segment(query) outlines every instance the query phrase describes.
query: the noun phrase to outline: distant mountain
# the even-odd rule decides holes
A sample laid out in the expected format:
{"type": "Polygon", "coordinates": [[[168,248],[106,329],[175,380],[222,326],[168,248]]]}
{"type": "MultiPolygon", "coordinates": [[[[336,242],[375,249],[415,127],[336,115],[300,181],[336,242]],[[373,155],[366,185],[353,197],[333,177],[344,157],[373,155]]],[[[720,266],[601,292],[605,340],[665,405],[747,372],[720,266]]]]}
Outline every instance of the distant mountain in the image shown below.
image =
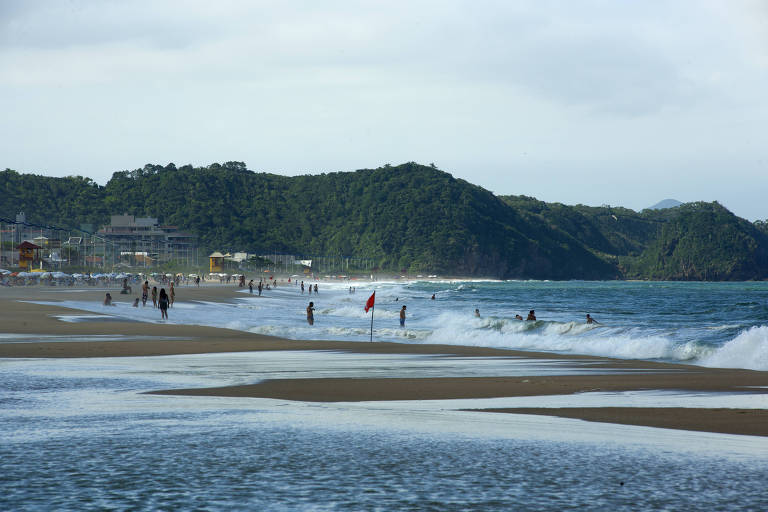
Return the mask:
{"type": "Polygon", "coordinates": [[[683,204],[683,203],[674,199],[665,199],[648,208],[648,209],[655,210],[661,209],[674,208],[679,206],[683,204]]]}
{"type": "Polygon", "coordinates": [[[499,196],[430,166],[413,163],[347,172],[292,177],[251,172],[240,161],[203,167],[150,165],[131,171],[116,172],[104,187],[82,177],[55,178],[23,174],[8,169],[0,173],[0,217],[11,218],[23,210],[31,222],[72,226],[82,223],[107,224],[110,214],[124,213],[155,217],[162,222],[198,234],[203,250],[242,251],[257,253],[281,252],[303,256],[341,256],[373,260],[380,270],[505,278],[574,279],[744,280],[768,278],[768,223],[749,223],[716,203],[688,203],[675,208],[649,209],[639,212],[619,207],[570,206],[523,196],[499,196]]]}

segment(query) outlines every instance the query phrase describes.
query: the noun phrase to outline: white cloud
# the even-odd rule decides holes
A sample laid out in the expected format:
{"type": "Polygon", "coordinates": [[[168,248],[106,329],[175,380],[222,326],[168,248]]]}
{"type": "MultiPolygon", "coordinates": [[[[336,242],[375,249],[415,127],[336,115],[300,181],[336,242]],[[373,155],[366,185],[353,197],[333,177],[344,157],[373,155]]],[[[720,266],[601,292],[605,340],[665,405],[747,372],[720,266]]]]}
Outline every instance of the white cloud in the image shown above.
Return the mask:
{"type": "MultiPolygon", "coordinates": [[[[411,160],[435,162],[445,170],[500,193],[523,193],[561,202],[614,203],[639,208],[680,192],[678,199],[737,197],[745,182],[766,185],[765,126],[768,109],[763,98],[768,85],[765,4],[755,1],[556,2],[248,2],[52,1],[44,2],[4,2],[0,4],[0,107],[6,116],[0,132],[0,166],[59,175],[77,172],[105,182],[114,170],[139,167],[147,162],[208,164],[213,161],[244,160],[252,168],[290,173],[353,169],[411,160]],[[727,173],[739,180],[712,180],[727,173]]],[[[768,217],[760,200],[734,201],[736,212],[752,218],[768,217]]]]}

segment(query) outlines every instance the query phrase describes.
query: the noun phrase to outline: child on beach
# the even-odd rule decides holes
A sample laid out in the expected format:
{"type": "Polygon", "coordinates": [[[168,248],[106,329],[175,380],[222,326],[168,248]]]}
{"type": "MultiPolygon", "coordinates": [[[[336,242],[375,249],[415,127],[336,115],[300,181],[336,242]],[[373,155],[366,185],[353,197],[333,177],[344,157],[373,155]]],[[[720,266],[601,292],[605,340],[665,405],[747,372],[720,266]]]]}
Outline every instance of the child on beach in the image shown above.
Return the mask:
{"type": "Polygon", "coordinates": [[[168,319],[167,311],[169,304],[169,299],[164,288],[163,287],[160,291],[158,305],[161,312],[161,319],[168,319]]]}

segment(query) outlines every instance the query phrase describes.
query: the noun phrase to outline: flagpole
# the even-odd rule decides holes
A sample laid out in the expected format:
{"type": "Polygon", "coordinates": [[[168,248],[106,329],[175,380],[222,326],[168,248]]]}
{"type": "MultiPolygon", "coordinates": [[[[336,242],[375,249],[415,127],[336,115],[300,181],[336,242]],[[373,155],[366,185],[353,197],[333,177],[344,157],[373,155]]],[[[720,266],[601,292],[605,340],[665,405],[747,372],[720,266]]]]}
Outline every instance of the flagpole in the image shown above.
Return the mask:
{"type": "Polygon", "coordinates": [[[371,323],[370,338],[370,342],[372,342],[373,323],[373,319],[375,310],[375,304],[374,304],[371,309],[371,323]]]}

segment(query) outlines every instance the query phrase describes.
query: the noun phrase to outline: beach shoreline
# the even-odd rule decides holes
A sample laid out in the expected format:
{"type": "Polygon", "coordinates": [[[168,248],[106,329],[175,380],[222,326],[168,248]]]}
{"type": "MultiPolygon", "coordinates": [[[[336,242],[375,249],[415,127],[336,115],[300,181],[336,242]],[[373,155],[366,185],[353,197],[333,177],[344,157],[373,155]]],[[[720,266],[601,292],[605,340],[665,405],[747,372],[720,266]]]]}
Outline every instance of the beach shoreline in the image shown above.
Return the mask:
{"type": "MultiPolygon", "coordinates": [[[[293,340],[236,330],[212,327],[116,320],[107,322],[92,321],[64,322],[57,317],[78,311],[53,304],[57,301],[74,300],[101,301],[108,288],[50,289],[43,287],[0,289],[0,324],[5,338],[0,340],[0,358],[55,358],[134,357],[286,350],[351,352],[364,355],[383,354],[414,354],[438,357],[447,356],[517,358],[523,360],[562,360],[572,367],[590,369],[592,373],[581,375],[538,375],[465,378],[459,377],[406,379],[375,378],[275,379],[247,385],[211,388],[155,390],[150,394],[267,398],[309,402],[333,402],[471,399],[530,396],[567,395],[596,391],[611,392],[646,390],[757,393],[768,393],[768,372],[733,369],[705,368],[691,365],[568,354],[560,354],[453,345],[374,342],[293,340]],[[105,335],[115,336],[107,341],[92,338],[105,335]],[[40,301],[48,304],[36,304],[28,301],[40,301]]],[[[764,436],[768,436],[768,423],[763,408],[753,414],[736,409],[628,408],[523,409],[519,408],[488,410],[518,414],[541,414],[615,423],[764,436]]],[[[183,287],[176,292],[186,300],[229,302],[242,296],[239,287],[208,285],[201,287],[183,287]]],[[[105,305],[105,316],[111,312],[105,305]]]]}

